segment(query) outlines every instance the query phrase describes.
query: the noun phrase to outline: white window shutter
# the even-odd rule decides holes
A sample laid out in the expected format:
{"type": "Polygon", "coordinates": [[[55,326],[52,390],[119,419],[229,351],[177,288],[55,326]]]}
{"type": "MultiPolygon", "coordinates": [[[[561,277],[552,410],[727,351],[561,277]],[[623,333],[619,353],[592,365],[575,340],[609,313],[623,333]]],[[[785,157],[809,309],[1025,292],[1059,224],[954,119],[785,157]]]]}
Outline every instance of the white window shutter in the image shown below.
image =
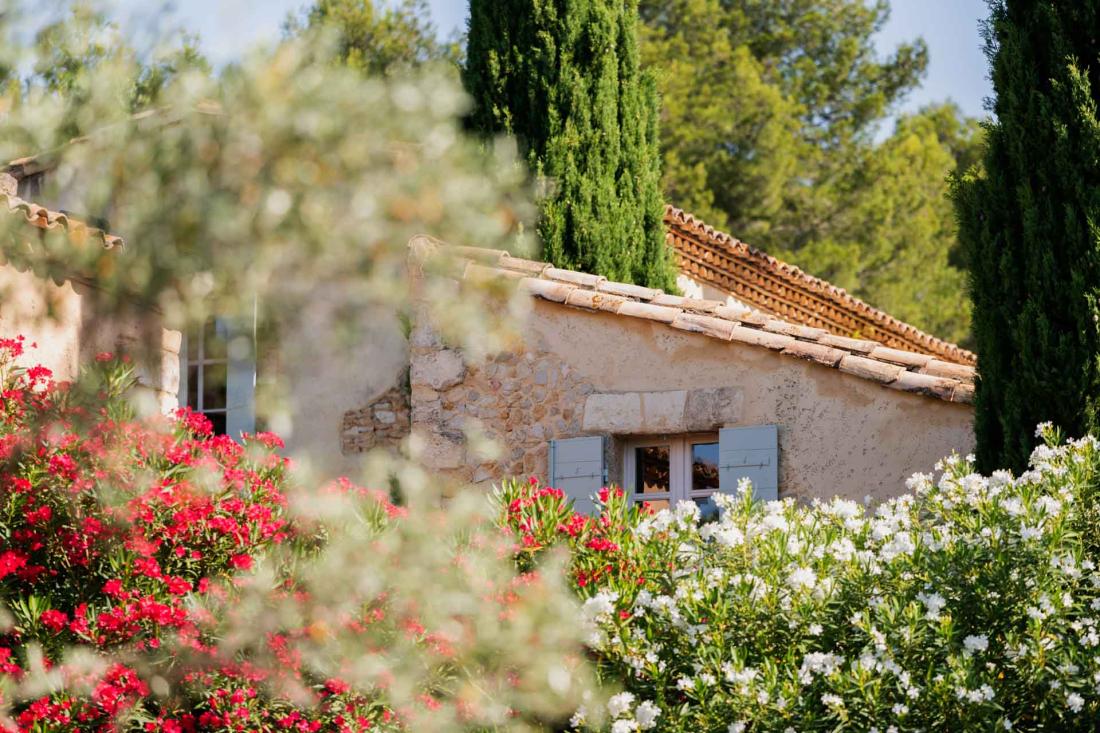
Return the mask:
{"type": "Polygon", "coordinates": [[[595,505],[591,497],[606,485],[605,456],[604,438],[599,436],[554,440],[550,441],[549,453],[550,485],[563,491],[567,497],[573,500],[575,510],[580,513],[592,515],[595,511],[595,505]]]}
{"type": "Polygon", "coordinates": [[[232,319],[224,319],[218,318],[216,324],[218,334],[226,339],[228,356],[226,433],[237,440],[243,432],[251,433],[255,431],[256,352],[253,331],[248,323],[232,319]]]}
{"type": "Polygon", "coordinates": [[[750,427],[724,428],[719,431],[719,485],[722,493],[736,493],[739,481],[744,477],[752,481],[754,499],[767,501],[778,499],[778,454],[777,425],[764,425],[750,427]]]}

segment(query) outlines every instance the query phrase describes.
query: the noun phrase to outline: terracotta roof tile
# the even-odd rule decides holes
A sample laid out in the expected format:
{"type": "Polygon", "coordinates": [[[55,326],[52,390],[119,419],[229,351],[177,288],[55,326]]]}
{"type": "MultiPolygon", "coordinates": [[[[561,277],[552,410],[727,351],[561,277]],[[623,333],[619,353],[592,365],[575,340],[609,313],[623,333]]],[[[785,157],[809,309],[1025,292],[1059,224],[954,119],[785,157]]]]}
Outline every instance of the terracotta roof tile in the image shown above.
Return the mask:
{"type": "Polygon", "coordinates": [[[956,380],[907,371],[902,371],[897,380],[887,385],[892,388],[941,398],[946,400],[950,400],[957,384],[956,380]]]}
{"type": "Polygon", "coordinates": [[[668,323],[672,323],[683,311],[679,309],[666,306],[655,305],[647,302],[633,301],[626,301],[620,306],[618,314],[625,315],[668,323]]]}
{"type": "Polygon", "coordinates": [[[934,359],[932,356],[925,354],[919,354],[883,346],[878,346],[869,353],[871,357],[879,360],[886,361],[909,367],[923,367],[934,359]]]}
{"type": "Polygon", "coordinates": [[[784,350],[796,339],[792,337],[739,325],[731,332],[731,340],[757,345],[776,350],[784,350]]]}
{"type": "Polygon", "coordinates": [[[788,355],[813,361],[831,367],[836,367],[847,352],[821,344],[808,341],[794,340],[784,348],[783,353],[788,355]]]}
{"type": "Polygon", "coordinates": [[[663,291],[632,284],[620,283],[612,281],[604,281],[597,286],[598,291],[619,295],[625,297],[646,301],[651,301],[663,291]]]}
{"type": "Polygon", "coordinates": [[[701,333],[724,340],[730,340],[733,329],[738,328],[735,322],[715,317],[690,313],[682,313],[671,322],[672,327],[691,332],[701,333]]]}
{"type": "Polygon", "coordinates": [[[601,310],[616,313],[626,300],[620,296],[576,287],[569,295],[565,301],[567,305],[595,310],[601,310]]]}
{"type": "Polygon", "coordinates": [[[107,249],[120,248],[124,245],[123,239],[105,232],[76,219],[70,219],[65,213],[54,211],[11,195],[0,194],[0,202],[6,204],[8,214],[21,219],[30,225],[43,230],[64,230],[75,243],[81,245],[91,240],[107,249]]]}
{"type": "Polygon", "coordinates": [[[871,353],[876,348],[882,345],[877,342],[840,336],[831,333],[827,333],[818,339],[819,342],[849,351],[867,354],[871,353]]]}
{"type": "Polygon", "coordinates": [[[491,270],[504,277],[520,277],[521,287],[534,296],[571,307],[663,323],[677,329],[717,339],[771,349],[789,357],[802,359],[899,390],[953,402],[972,403],[975,372],[972,366],[944,361],[926,354],[884,345],[876,341],[840,336],[825,329],[787,321],[765,313],[723,303],[668,295],[659,290],[608,281],[601,277],[558,269],[545,264],[493,253],[468,258],[468,250],[458,248],[419,236],[410,241],[410,256],[419,260],[440,251],[466,262],[466,277],[481,277],[491,270]],[[472,262],[486,262],[495,259],[495,267],[472,262]]]}
{"type": "Polygon", "coordinates": [[[968,373],[965,366],[933,359],[920,368],[921,373],[957,379],[962,378],[968,373]]]}
{"type": "Polygon", "coordinates": [[[849,353],[842,358],[838,366],[841,371],[885,384],[889,384],[899,378],[901,372],[905,371],[902,367],[889,363],[849,353]]]}
{"type": "Polygon", "coordinates": [[[741,302],[790,322],[825,329],[839,336],[858,335],[879,341],[885,346],[915,353],[927,354],[955,363],[974,365],[977,359],[972,352],[923,332],[852,296],[844,290],[766,254],[710,226],[688,213],[670,206],[665,212],[666,240],[679,256],[681,270],[690,277],[728,293],[741,302]]]}

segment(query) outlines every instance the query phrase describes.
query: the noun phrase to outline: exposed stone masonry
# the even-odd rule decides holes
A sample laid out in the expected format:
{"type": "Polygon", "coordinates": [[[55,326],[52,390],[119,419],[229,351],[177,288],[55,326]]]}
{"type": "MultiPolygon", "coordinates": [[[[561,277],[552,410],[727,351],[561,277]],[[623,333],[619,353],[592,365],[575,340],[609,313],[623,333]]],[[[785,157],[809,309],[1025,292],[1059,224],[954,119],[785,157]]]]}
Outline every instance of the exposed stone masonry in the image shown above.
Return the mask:
{"type": "Polygon", "coordinates": [[[547,475],[548,444],[551,439],[583,435],[582,422],[586,397],[596,389],[556,355],[529,345],[524,351],[502,353],[482,364],[467,364],[457,350],[445,348],[430,330],[419,327],[413,331],[411,347],[411,383],[412,421],[425,446],[423,463],[461,480],[476,482],[498,481],[505,476],[547,475]],[[480,459],[475,451],[466,446],[465,434],[471,427],[493,441],[504,452],[494,459],[480,459]]]}
{"type": "Polygon", "coordinates": [[[410,433],[410,407],[408,387],[404,379],[400,384],[392,388],[368,405],[345,413],[341,430],[341,450],[345,455],[366,452],[376,447],[393,448],[410,433]]]}

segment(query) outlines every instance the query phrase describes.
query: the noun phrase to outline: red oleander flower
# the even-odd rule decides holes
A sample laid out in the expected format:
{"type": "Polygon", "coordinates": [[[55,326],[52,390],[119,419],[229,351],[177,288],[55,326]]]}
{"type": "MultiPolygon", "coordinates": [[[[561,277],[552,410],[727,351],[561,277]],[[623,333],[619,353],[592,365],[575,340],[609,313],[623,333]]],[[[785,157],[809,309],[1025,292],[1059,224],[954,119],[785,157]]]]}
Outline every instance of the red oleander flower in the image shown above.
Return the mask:
{"type": "Polygon", "coordinates": [[[68,616],[63,612],[55,610],[47,610],[40,615],[39,619],[43,625],[55,632],[59,632],[65,629],[69,622],[68,616]]]}

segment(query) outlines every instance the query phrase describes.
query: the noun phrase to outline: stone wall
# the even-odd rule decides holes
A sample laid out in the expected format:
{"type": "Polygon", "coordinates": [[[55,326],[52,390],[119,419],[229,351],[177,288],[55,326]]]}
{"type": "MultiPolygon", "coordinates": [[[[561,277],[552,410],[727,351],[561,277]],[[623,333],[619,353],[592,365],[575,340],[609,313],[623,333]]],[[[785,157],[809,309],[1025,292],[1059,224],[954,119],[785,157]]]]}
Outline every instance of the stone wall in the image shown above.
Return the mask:
{"type": "Polygon", "coordinates": [[[344,413],[341,431],[341,450],[344,455],[363,453],[378,447],[395,448],[409,434],[411,414],[408,383],[403,379],[400,384],[392,388],[368,405],[344,413]]]}
{"type": "Polygon", "coordinates": [[[531,345],[522,351],[501,353],[483,364],[468,364],[459,351],[445,347],[431,330],[418,325],[414,330],[411,343],[411,396],[413,428],[424,445],[424,464],[459,480],[481,483],[497,481],[509,476],[547,475],[548,440],[581,435],[585,400],[596,388],[559,356],[531,345]],[[470,447],[465,437],[470,430],[494,442],[501,451],[494,458],[470,447]]]}

